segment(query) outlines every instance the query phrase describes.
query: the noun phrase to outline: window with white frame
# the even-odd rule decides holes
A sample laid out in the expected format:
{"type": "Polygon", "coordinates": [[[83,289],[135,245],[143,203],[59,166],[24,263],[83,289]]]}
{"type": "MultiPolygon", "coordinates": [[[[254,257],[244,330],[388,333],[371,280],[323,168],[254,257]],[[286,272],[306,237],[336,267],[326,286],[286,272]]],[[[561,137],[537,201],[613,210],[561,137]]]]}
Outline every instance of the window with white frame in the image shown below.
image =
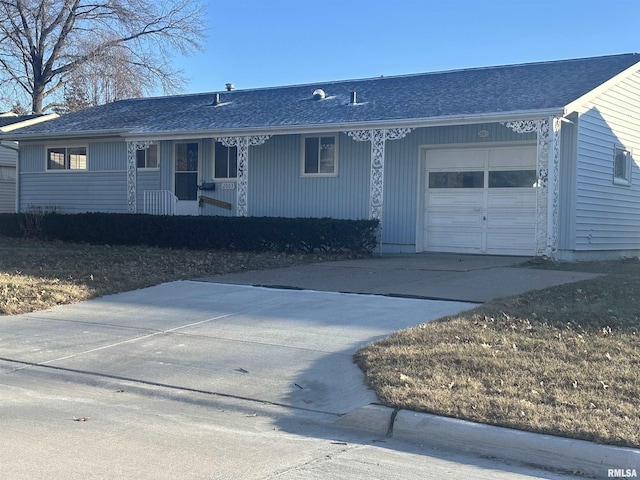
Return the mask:
{"type": "Polygon", "coordinates": [[[155,169],[159,167],[158,156],[158,148],[156,144],[150,144],[147,149],[136,150],[136,160],[137,168],[142,169],[146,168],[149,169],[155,169]]]}
{"type": "Polygon", "coordinates": [[[214,175],[215,179],[233,179],[237,178],[237,147],[227,147],[219,142],[215,143],[214,175]]]}
{"type": "Polygon", "coordinates": [[[75,146],[73,147],[57,147],[47,148],[47,170],[87,170],[87,150],[86,146],[75,146]]]}
{"type": "Polygon", "coordinates": [[[631,173],[632,159],[630,151],[621,146],[616,146],[614,150],[614,172],[613,179],[615,184],[626,185],[631,185],[631,173]]]}
{"type": "Polygon", "coordinates": [[[11,166],[0,166],[0,181],[15,181],[16,179],[16,168],[11,166]]]}
{"type": "Polygon", "coordinates": [[[305,176],[333,176],[337,175],[337,137],[333,136],[307,136],[303,137],[303,147],[302,174],[305,176]]]}

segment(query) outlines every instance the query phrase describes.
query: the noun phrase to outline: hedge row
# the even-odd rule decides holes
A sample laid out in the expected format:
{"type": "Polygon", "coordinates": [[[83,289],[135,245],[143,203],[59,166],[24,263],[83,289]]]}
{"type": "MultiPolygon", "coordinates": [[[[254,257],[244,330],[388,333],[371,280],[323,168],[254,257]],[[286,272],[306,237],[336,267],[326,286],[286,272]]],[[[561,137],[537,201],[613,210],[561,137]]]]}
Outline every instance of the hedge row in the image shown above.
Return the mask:
{"type": "Polygon", "coordinates": [[[341,220],[321,218],[231,217],[196,216],[163,216],[102,213],[64,214],[48,213],[44,214],[9,214],[0,216],[0,233],[13,236],[24,235],[82,243],[122,245],[146,245],[168,248],[213,249],[248,251],[311,252],[315,251],[330,252],[350,251],[355,252],[372,252],[376,246],[376,231],[378,222],[374,220],[341,220]]]}

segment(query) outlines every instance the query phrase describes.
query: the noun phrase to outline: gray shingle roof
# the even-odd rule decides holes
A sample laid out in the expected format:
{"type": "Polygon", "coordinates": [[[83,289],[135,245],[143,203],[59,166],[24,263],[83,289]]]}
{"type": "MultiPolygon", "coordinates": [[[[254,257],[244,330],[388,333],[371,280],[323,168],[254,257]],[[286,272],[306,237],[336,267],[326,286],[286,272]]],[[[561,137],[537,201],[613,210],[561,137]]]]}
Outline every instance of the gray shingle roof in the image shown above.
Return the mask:
{"type": "Polygon", "coordinates": [[[360,124],[449,117],[560,109],[640,61],[638,53],[610,56],[461,70],[259,89],[226,91],[220,92],[220,105],[213,107],[214,93],[125,100],[93,108],[20,130],[19,134],[61,135],[108,130],[125,132],[131,135],[175,132],[228,131],[247,128],[267,131],[274,128],[325,126],[333,124],[360,124]],[[323,100],[313,100],[312,93],[320,87],[328,96],[323,100]],[[351,91],[357,91],[357,105],[348,105],[351,91]]]}

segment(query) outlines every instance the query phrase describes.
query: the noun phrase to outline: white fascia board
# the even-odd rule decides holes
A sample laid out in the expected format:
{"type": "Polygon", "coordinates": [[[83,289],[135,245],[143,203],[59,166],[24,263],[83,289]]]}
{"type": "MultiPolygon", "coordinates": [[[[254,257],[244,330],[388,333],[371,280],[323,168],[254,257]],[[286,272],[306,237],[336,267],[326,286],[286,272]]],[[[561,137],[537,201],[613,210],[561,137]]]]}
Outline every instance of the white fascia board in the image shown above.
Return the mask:
{"type": "Polygon", "coordinates": [[[0,135],[0,138],[7,140],[20,141],[27,141],[36,140],[44,142],[62,140],[81,140],[79,139],[86,140],[96,138],[114,137],[117,138],[122,136],[127,133],[121,129],[114,130],[104,130],[88,131],[70,132],[49,134],[43,133],[20,134],[19,131],[8,134],[0,135]]]}
{"type": "Polygon", "coordinates": [[[565,106],[564,111],[564,116],[568,115],[578,110],[587,103],[593,100],[616,85],[630,77],[640,70],[640,62],[637,63],[626,69],[592,90],[565,106]]]}
{"type": "Polygon", "coordinates": [[[244,128],[220,130],[202,130],[186,132],[168,132],[141,133],[129,132],[123,135],[127,141],[187,140],[212,137],[264,135],[276,135],[299,134],[378,129],[431,127],[503,122],[509,121],[543,119],[552,116],[563,116],[564,112],[562,108],[551,109],[455,116],[446,116],[421,119],[405,119],[380,122],[354,123],[339,123],[315,125],[275,127],[244,128]]]}

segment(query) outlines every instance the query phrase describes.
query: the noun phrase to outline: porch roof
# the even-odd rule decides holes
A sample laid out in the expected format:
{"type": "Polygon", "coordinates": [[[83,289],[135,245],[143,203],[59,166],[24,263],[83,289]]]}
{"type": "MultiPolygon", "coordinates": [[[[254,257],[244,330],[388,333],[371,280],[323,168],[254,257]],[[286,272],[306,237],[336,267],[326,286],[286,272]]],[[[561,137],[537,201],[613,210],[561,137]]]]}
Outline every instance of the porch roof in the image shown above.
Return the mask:
{"type": "Polygon", "coordinates": [[[111,133],[128,137],[182,135],[199,132],[212,134],[248,131],[270,131],[353,126],[430,122],[440,119],[497,117],[532,112],[562,112],[563,108],[639,62],[640,54],[624,54],[609,56],[406,75],[257,89],[224,91],[208,93],[124,100],[66,115],[54,120],[24,128],[11,135],[16,139],[99,135],[111,133]],[[315,100],[313,93],[321,88],[326,94],[325,99],[315,100]],[[358,103],[350,104],[350,94],[355,91],[358,103]],[[217,92],[219,104],[213,104],[217,92]]]}

